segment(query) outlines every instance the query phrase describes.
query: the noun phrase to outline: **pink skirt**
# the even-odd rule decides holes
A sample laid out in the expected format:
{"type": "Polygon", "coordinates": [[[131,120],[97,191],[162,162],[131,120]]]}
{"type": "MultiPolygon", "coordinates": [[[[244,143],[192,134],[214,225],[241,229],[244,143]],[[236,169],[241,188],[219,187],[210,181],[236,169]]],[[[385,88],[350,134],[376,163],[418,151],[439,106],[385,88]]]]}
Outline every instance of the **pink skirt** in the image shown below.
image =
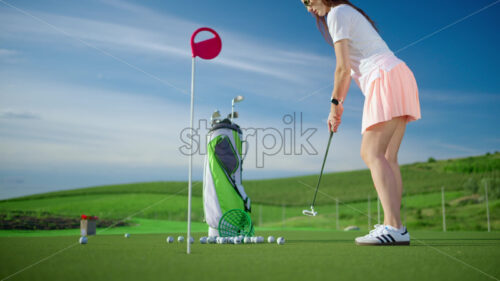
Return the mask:
{"type": "Polygon", "coordinates": [[[389,121],[396,117],[403,116],[407,116],[406,121],[407,123],[421,118],[420,106],[417,83],[412,72],[403,61],[387,72],[382,69],[377,69],[380,73],[380,77],[376,78],[370,85],[367,92],[364,93],[365,98],[362,122],[362,127],[361,134],[374,125],[381,122],[389,121]]]}

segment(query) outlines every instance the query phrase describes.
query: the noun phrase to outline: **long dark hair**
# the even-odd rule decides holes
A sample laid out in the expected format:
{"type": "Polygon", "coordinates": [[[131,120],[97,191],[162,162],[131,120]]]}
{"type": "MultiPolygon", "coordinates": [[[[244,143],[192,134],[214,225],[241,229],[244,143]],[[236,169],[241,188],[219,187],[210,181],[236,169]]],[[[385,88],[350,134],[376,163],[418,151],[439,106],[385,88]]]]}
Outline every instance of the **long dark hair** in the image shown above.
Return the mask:
{"type": "MultiPolygon", "coordinates": [[[[322,0],[322,1],[324,5],[332,7],[332,8],[341,4],[346,4],[350,6],[356,10],[364,16],[371,24],[375,30],[379,33],[379,31],[375,23],[364,11],[353,4],[348,0],[322,0]]],[[[316,21],[318,28],[327,42],[331,45],[333,46],[332,37],[331,39],[326,21],[325,16],[322,17],[316,16],[316,21]]]]}

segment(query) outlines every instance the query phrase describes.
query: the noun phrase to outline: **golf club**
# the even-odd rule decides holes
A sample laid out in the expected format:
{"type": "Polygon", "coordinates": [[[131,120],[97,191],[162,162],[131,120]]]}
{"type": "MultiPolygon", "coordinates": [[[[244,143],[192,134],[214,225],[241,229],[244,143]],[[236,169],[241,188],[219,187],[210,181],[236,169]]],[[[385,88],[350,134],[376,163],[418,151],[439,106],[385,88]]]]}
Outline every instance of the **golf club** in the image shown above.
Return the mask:
{"type": "Polygon", "coordinates": [[[238,112],[233,112],[232,114],[228,114],[228,117],[226,118],[233,120],[231,119],[235,119],[239,117],[238,112]]]}
{"type": "Polygon", "coordinates": [[[214,111],[211,117],[211,123],[212,125],[218,121],[219,121],[219,117],[221,117],[220,111],[219,110],[215,110],[217,111],[214,111]]]}
{"type": "MultiPolygon", "coordinates": [[[[232,118],[234,111],[234,104],[240,102],[244,100],[244,97],[240,95],[241,96],[236,96],[236,97],[232,99],[232,105],[231,116],[232,118]]],[[[232,122],[233,117],[232,119],[231,117],[231,122],[232,122]]]]}
{"type": "Polygon", "coordinates": [[[317,184],[313,200],[311,206],[311,210],[303,210],[303,214],[307,216],[316,216],[317,214],[318,213],[314,210],[314,206],[316,198],[320,183],[324,168],[328,153],[331,141],[333,135],[333,131],[330,131],[330,134],[324,158],[321,170],[317,184]]]}

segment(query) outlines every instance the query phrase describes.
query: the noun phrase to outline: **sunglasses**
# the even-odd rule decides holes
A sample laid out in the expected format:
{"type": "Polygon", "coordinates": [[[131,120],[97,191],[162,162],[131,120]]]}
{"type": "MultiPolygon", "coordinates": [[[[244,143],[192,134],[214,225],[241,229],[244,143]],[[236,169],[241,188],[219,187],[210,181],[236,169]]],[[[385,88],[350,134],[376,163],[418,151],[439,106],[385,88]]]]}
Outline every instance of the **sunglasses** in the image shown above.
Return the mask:
{"type": "Polygon", "coordinates": [[[304,3],[305,7],[309,7],[311,4],[309,0],[303,0],[303,5],[304,3]]]}

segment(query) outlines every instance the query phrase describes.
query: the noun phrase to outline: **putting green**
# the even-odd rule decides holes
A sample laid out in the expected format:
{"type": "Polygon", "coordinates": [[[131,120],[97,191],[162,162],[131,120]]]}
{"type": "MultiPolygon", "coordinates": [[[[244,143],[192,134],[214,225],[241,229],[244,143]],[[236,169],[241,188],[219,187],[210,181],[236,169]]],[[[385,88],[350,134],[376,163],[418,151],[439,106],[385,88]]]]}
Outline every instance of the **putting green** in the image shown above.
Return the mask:
{"type": "Polygon", "coordinates": [[[21,237],[0,237],[0,280],[21,271],[7,280],[205,280],[399,280],[493,280],[500,278],[498,263],[500,259],[500,233],[470,232],[412,232],[412,245],[408,247],[361,247],[353,244],[353,238],[364,233],[358,232],[315,231],[279,231],[267,232],[259,231],[257,235],[284,236],[287,240],[285,245],[270,244],[234,245],[202,245],[197,241],[201,234],[196,232],[191,255],[186,255],[186,244],[165,243],[166,234],[132,234],[130,238],[124,238],[122,234],[90,236],[88,245],[78,245],[78,235],[69,236],[21,237]]]}

